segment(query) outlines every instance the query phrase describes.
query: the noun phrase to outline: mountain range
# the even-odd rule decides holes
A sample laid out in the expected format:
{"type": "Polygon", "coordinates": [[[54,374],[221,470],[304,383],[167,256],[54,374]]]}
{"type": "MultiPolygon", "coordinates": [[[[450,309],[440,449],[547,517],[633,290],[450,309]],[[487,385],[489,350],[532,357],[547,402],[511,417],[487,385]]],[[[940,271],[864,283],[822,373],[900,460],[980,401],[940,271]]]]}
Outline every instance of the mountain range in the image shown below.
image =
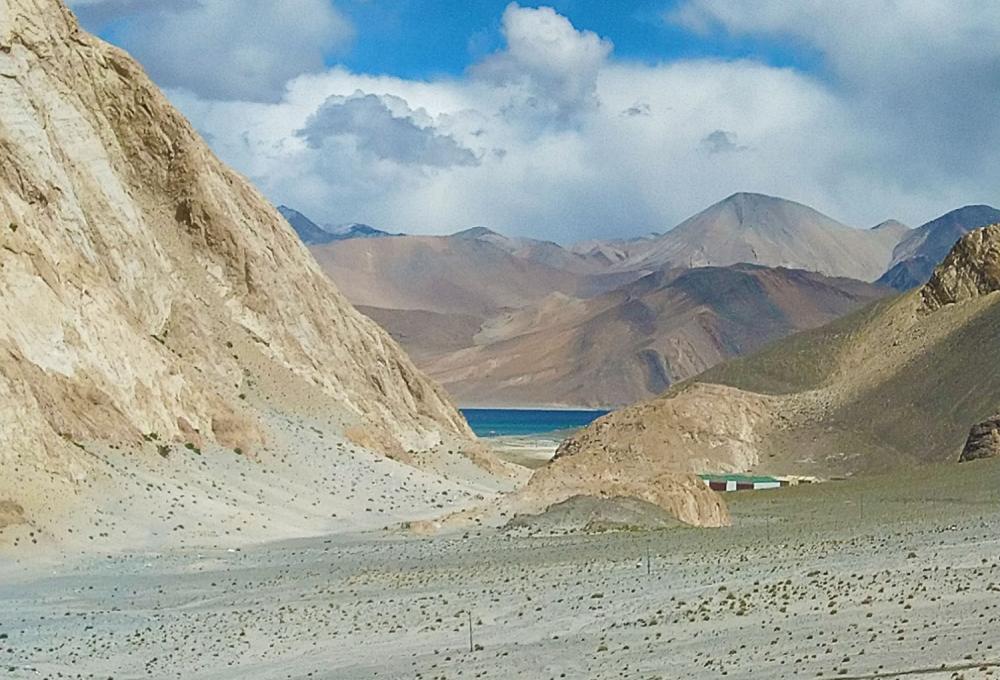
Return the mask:
{"type": "MultiPolygon", "coordinates": [[[[601,295],[583,299],[555,293],[534,304],[490,318],[477,329],[466,327],[468,346],[430,359],[433,339],[417,334],[401,337],[421,350],[413,355],[462,405],[526,405],[570,404],[593,407],[624,404],[661,393],[671,385],[728,358],[743,355],[788,334],[825,323],[885,295],[884,289],[849,279],[836,279],[805,271],[747,265],[660,270],[601,295]]],[[[393,312],[361,308],[387,328],[399,329],[401,320],[393,312]]]]}
{"type": "Polygon", "coordinates": [[[738,192],[664,233],[610,241],[587,241],[566,248],[549,241],[507,237],[481,226],[448,236],[400,236],[373,240],[351,239],[312,246],[313,255],[347,297],[392,334],[424,369],[465,406],[617,406],[645,399],[728,358],[745,355],[787,335],[822,325],[913,282],[902,275],[931,244],[949,243],[950,234],[973,228],[996,211],[984,206],[955,210],[914,231],[892,219],[865,230],[848,227],[802,204],[758,194],[738,192]]]}

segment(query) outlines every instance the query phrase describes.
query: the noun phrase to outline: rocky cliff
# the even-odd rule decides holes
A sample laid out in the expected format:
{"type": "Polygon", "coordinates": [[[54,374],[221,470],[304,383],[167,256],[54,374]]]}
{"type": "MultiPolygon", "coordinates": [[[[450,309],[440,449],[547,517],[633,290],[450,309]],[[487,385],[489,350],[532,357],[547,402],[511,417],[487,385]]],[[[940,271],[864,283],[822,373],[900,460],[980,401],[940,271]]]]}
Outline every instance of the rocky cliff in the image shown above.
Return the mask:
{"type": "Polygon", "coordinates": [[[1000,290],[1000,224],[994,224],[969,233],[956,244],[942,263],[935,270],[930,280],[920,291],[925,310],[932,311],[946,305],[965,301],[1000,290]]]}
{"type": "Polygon", "coordinates": [[[313,387],[342,410],[343,427],[366,445],[390,452],[425,449],[447,437],[472,438],[466,424],[438,387],[423,377],[386,333],[354,310],[321,272],[283,219],[246,180],[224,166],[127,55],[81,31],[73,15],[57,0],[4,0],[0,5],[0,466],[0,498],[9,515],[29,515],[44,503],[33,483],[44,478],[56,494],[86,479],[93,460],[80,443],[92,441],[135,442],[145,436],[162,442],[217,443],[249,456],[268,443],[258,415],[269,399],[287,397],[273,377],[284,374],[313,387]],[[261,404],[245,398],[250,386],[264,391],[261,404]]]}

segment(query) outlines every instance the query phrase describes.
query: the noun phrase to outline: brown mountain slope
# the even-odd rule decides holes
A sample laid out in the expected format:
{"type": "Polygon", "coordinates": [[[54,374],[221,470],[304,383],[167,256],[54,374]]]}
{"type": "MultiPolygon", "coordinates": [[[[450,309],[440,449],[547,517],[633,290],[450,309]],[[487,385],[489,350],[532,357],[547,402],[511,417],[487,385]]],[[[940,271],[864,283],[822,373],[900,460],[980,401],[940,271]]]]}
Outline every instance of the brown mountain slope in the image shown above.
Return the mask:
{"type": "Polygon", "coordinates": [[[325,277],[275,210],[242,178],[223,166],[128,56],[80,31],[72,14],[58,0],[6,0],[0,4],[0,456],[0,500],[29,518],[68,502],[90,484],[96,468],[109,469],[89,446],[91,442],[135,443],[155,438],[166,461],[173,443],[189,443],[189,451],[223,444],[246,456],[262,456],[277,438],[262,418],[277,408],[318,405],[313,409],[364,444],[391,452],[432,447],[448,438],[469,441],[472,433],[442,391],[419,372],[386,333],[352,308],[325,277]]]}
{"type": "Polygon", "coordinates": [[[738,193],[706,209],[632,252],[618,267],[627,269],[669,266],[675,267],[724,266],[743,262],[775,267],[794,268],[869,281],[874,280],[885,272],[895,246],[902,233],[897,227],[865,230],[850,228],[802,204],[761,194],[738,193]]]}
{"type": "Polygon", "coordinates": [[[592,295],[638,275],[603,275],[604,265],[545,242],[507,238],[488,230],[479,228],[448,236],[410,236],[349,240],[313,247],[312,252],[321,266],[354,304],[385,309],[420,310],[442,313],[487,316],[501,309],[524,307],[555,291],[570,295],[592,295]]]}
{"type": "Polygon", "coordinates": [[[447,314],[422,310],[399,310],[360,306],[358,309],[385,329],[402,345],[406,348],[407,353],[417,362],[423,362],[439,356],[443,353],[458,351],[472,346],[484,322],[484,317],[464,314],[447,314]]]}
{"type": "Polygon", "coordinates": [[[1000,268],[1000,224],[972,233],[959,242],[923,289],[873,306],[823,328],[788,338],[754,356],[725,363],[657,399],[608,415],[563,444],[551,475],[565,467],[578,477],[580,467],[598,469],[611,463],[633,467],[639,459],[652,471],[761,471],[826,475],[890,469],[902,464],[957,460],[971,426],[995,414],[1000,395],[1000,268]]]}
{"type": "MultiPolygon", "coordinates": [[[[474,347],[439,353],[437,358],[421,353],[421,365],[462,404],[491,406],[552,405],[615,406],[658,395],[675,382],[687,379],[726,359],[748,353],[788,334],[822,325],[886,294],[885,289],[849,279],[834,279],[803,271],[741,265],[732,267],[661,271],[593,299],[577,300],[556,293],[540,303],[491,319],[474,338],[474,347]]],[[[405,345],[406,337],[395,318],[379,317],[405,345]]]]}

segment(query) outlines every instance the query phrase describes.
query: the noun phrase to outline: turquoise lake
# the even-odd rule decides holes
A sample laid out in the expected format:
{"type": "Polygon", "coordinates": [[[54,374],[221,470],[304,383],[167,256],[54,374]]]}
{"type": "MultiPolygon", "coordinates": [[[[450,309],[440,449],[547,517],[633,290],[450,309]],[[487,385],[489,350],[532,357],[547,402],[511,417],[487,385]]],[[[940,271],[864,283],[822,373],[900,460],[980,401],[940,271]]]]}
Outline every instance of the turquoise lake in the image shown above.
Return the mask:
{"type": "Polygon", "coordinates": [[[523,409],[487,409],[470,408],[461,410],[476,435],[482,437],[534,435],[581,428],[608,412],[603,410],[545,410],[523,409]]]}

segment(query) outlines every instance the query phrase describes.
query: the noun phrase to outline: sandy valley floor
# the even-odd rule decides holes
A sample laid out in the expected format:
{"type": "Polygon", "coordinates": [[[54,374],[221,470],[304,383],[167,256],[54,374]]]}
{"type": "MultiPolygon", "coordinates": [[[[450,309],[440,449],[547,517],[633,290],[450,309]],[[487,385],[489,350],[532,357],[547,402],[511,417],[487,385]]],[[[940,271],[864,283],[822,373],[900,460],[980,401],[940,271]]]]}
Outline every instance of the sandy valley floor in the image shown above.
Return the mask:
{"type": "Polygon", "coordinates": [[[354,534],[237,549],[181,549],[166,553],[101,555],[64,565],[0,562],[0,673],[3,677],[158,678],[757,678],[975,678],[1000,677],[1000,464],[992,462],[922,469],[896,476],[730,496],[736,526],[722,530],[678,529],[596,535],[514,537],[501,533],[419,539],[402,535],[354,534]],[[470,610],[474,651],[468,651],[470,610]]]}

